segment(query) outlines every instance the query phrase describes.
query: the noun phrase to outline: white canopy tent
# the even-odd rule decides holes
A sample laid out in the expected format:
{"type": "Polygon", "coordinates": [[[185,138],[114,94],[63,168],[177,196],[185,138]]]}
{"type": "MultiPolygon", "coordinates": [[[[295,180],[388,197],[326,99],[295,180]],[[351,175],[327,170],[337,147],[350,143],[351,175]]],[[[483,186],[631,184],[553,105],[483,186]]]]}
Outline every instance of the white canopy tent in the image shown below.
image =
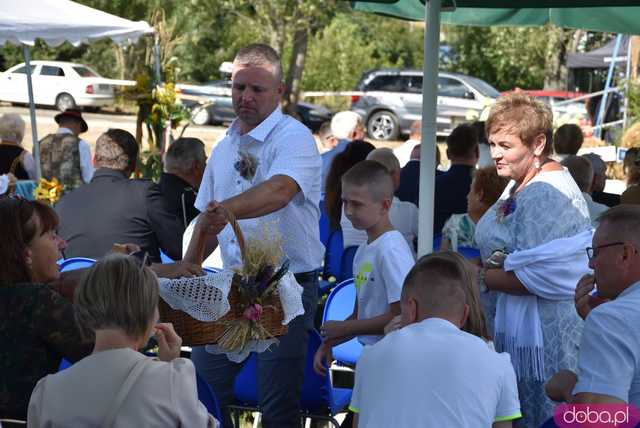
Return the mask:
{"type": "MultiPolygon", "coordinates": [[[[0,1],[0,45],[11,43],[23,46],[23,52],[27,70],[31,70],[29,47],[34,45],[36,39],[40,39],[50,46],[57,46],[67,41],[76,46],[80,44],[103,38],[109,38],[118,43],[133,43],[142,35],[154,33],[153,28],[143,21],[135,22],[67,0],[23,0],[21,1],[0,1]]],[[[31,74],[27,72],[27,77],[34,156],[36,164],[38,178],[41,174],[39,147],[36,125],[35,107],[32,87],[31,74]]]]}

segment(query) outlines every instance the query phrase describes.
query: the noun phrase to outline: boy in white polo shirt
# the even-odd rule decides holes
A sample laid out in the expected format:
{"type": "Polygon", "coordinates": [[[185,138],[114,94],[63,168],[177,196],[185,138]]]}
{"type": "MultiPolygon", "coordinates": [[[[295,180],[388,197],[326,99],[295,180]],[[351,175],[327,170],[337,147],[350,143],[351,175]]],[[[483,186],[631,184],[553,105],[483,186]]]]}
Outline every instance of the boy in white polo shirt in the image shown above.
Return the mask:
{"type": "Polygon", "coordinates": [[[411,270],[404,283],[401,302],[401,316],[404,327],[390,333],[373,346],[365,347],[356,367],[356,378],[350,407],[357,415],[354,421],[354,428],[387,428],[442,427],[473,428],[480,427],[507,428],[512,426],[512,421],[521,417],[515,373],[508,353],[495,353],[481,338],[461,330],[469,314],[465,289],[468,276],[460,260],[443,257],[440,252],[422,257],[411,270]]]}
{"type": "Polygon", "coordinates": [[[355,165],[342,176],[342,198],[346,215],[356,229],[367,230],[367,242],[359,246],[354,257],[353,268],[357,293],[357,301],[352,315],[343,321],[327,321],[320,330],[325,340],[315,355],[314,366],[317,372],[322,374],[326,373],[325,364],[329,365],[331,361],[331,348],[356,336],[363,345],[375,344],[383,335],[385,326],[392,318],[400,313],[399,301],[404,279],[414,263],[412,252],[403,236],[394,229],[389,219],[389,210],[391,206],[394,190],[392,178],[386,168],[376,161],[366,160],[355,165]]]}

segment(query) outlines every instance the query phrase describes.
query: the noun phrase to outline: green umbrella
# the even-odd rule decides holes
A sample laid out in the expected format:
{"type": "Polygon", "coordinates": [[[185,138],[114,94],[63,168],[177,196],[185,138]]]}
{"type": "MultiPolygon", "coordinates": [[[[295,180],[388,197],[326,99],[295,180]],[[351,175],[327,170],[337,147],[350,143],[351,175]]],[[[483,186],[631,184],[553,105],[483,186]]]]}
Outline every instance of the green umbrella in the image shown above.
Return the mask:
{"type": "Polygon", "coordinates": [[[438,56],[441,22],[449,24],[487,26],[538,26],[552,23],[558,26],[621,33],[640,34],[640,0],[480,0],[430,0],[426,8],[423,0],[369,0],[367,1],[352,1],[352,6],[356,10],[384,15],[408,20],[425,21],[426,25],[424,42],[422,136],[420,176],[420,205],[418,251],[419,256],[432,252],[433,248],[433,210],[435,175],[436,122],[438,56]],[[430,61],[433,57],[437,61],[430,61]]]}
{"type": "MultiPolygon", "coordinates": [[[[458,1],[456,10],[448,13],[446,9],[451,3],[445,0],[442,5],[441,22],[445,24],[480,26],[540,26],[550,23],[560,27],[575,28],[597,31],[633,34],[640,34],[640,28],[638,24],[640,17],[640,1],[614,1],[606,3],[602,1],[574,1],[548,2],[522,1],[517,4],[523,8],[513,9],[513,2],[499,1],[458,1]],[[554,2],[553,8],[545,7],[554,2]],[[595,7],[599,4],[607,7],[595,7]]],[[[423,21],[425,12],[424,5],[420,0],[381,0],[377,1],[358,1],[352,2],[355,10],[380,14],[407,20],[423,21]]]]}

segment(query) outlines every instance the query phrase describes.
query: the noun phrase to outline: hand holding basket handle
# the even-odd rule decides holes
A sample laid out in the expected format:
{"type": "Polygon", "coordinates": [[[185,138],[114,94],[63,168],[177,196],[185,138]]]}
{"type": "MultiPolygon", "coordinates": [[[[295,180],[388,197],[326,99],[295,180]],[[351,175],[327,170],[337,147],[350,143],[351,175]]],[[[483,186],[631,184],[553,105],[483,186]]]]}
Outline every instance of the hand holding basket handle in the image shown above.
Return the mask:
{"type": "MultiPolygon", "coordinates": [[[[229,222],[231,224],[239,245],[243,261],[245,260],[245,242],[234,214],[220,203],[216,201],[213,201],[208,204],[206,209],[200,216],[196,225],[196,233],[208,235],[216,235],[220,233],[229,222]]],[[[205,244],[205,240],[200,240],[196,255],[196,263],[201,264],[204,259],[205,244]]]]}
{"type": "MultiPolygon", "coordinates": [[[[233,268],[233,280],[227,298],[230,309],[223,317],[211,322],[199,321],[182,311],[170,309],[163,301],[160,305],[161,320],[172,323],[187,346],[214,344],[229,352],[241,352],[249,341],[262,341],[286,334],[287,326],[283,324],[284,313],[277,288],[280,280],[288,273],[289,261],[281,261],[282,254],[279,240],[253,240],[246,244],[243,234],[233,213],[220,203],[211,202],[199,221],[195,233],[204,234],[219,233],[228,222],[231,226],[241,253],[242,265],[233,268]]],[[[200,239],[194,252],[192,262],[202,264],[206,240],[200,239]]]]}

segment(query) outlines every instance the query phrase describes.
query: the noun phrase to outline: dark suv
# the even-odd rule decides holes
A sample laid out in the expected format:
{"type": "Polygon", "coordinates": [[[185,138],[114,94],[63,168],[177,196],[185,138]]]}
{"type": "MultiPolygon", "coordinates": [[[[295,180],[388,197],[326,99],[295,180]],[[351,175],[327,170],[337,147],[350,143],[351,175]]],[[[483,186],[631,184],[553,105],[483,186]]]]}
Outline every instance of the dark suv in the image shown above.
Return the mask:
{"type": "MultiPolygon", "coordinates": [[[[184,105],[192,111],[192,122],[197,125],[218,124],[232,122],[236,117],[232,104],[231,91],[232,84],[230,80],[218,80],[199,85],[177,84],[178,96],[184,105]]],[[[300,101],[297,105],[296,111],[300,119],[312,132],[316,132],[325,121],[330,121],[333,113],[323,106],[300,101]]]]}
{"type": "MultiPolygon", "coordinates": [[[[396,140],[402,134],[408,134],[411,124],[422,117],[422,81],[423,75],[422,70],[380,69],[364,73],[356,88],[365,94],[353,96],[351,109],[363,117],[369,137],[380,140],[396,140]]],[[[439,72],[438,78],[437,133],[441,136],[446,136],[460,123],[478,118],[483,110],[494,102],[501,95],[496,89],[481,79],[457,73],[439,72]]]]}

